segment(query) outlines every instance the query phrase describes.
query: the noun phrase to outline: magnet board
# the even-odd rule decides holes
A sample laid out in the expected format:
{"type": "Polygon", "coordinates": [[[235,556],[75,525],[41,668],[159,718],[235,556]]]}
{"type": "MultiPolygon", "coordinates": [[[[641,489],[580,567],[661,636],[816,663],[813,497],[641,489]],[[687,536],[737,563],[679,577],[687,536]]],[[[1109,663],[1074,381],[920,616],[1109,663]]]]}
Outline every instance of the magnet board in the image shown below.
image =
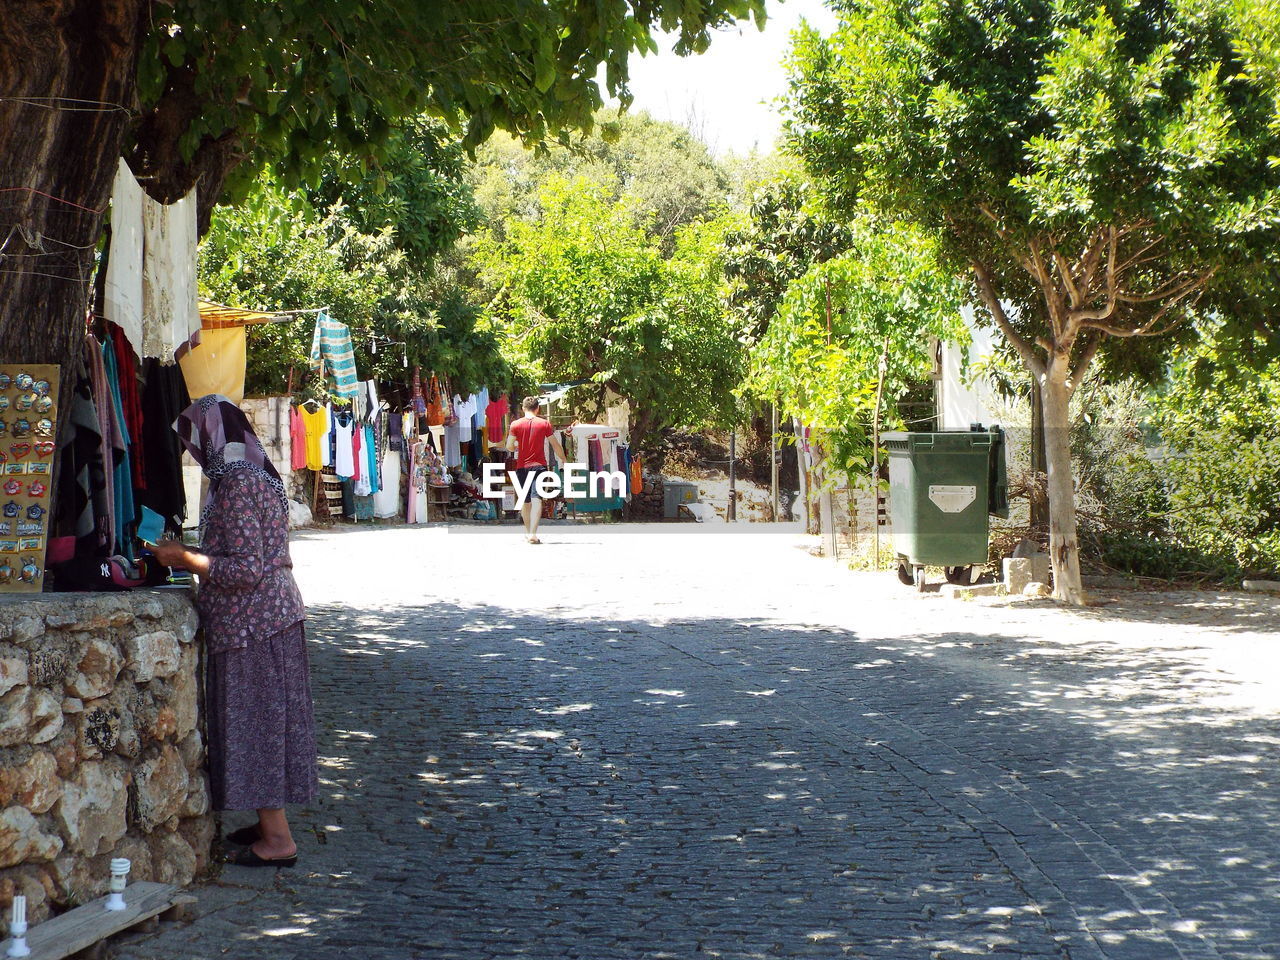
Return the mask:
{"type": "Polygon", "coordinates": [[[0,363],[0,593],[40,592],[43,587],[45,562],[53,498],[52,481],[59,409],[59,369],[57,365],[0,363]]]}

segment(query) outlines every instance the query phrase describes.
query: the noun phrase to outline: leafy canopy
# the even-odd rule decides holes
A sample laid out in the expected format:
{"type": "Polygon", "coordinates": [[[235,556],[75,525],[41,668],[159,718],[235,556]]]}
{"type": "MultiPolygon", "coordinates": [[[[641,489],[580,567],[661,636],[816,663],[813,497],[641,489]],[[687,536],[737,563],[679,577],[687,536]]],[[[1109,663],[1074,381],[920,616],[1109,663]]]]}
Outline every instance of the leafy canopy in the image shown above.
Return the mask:
{"type": "Polygon", "coordinates": [[[1235,342],[1221,339],[1221,322],[1202,325],[1197,341],[1175,352],[1168,385],[1155,400],[1152,422],[1172,454],[1160,463],[1169,502],[1168,527],[1175,540],[1208,556],[1217,558],[1236,576],[1273,576],[1280,571],[1280,455],[1280,426],[1274,412],[1280,408],[1280,360],[1255,368],[1241,368],[1235,342]]]}
{"type": "Polygon", "coordinates": [[[652,29],[677,33],[676,52],[702,52],[714,27],[751,17],[763,26],[763,0],[603,0],[587,4],[571,0],[336,0],[319,6],[310,0],[178,0],[151,5],[137,79],[142,117],[135,128],[134,169],[163,178],[166,192],[182,193],[209,167],[211,182],[221,184],[226,171],[243,162],[238,195],[249,189],[255,172],[267,161],[277,162],[286,179],[318,180],[331,150],[358,156],[369,169],[381,162],[388,132],[398,119],[428,113],[446,120],[474,148],[499,127],[532,144],[570,128],[588,127],[604,100],[597,78],[603,67],[605,89],[629,104],[627,57],[633,52],[656,51],[652,29]]]}
{"type": "Polygon", "coordinates": [[[657,240],[637,221],[632,201],[613,199],[605,186],[582,177],[568,180],[552,175],[538,193],[538,215],[532,220],[509,220],[503,238],[488,232],[474,251],[483,279],[496,294],[491,309],[495,321],[506,331],[512,352],[531,366],[537,378],[558,383],[586,379],[596,385],[596,401],[602,402],[608,389],[633,403],[633,441],[643,445],[665,426],[694,426],[729,415],[739,372],[739,350],[721,310],[718,294],[721,272],[718,250],[724,226],[715,221],[688,225],[677,230],[673,255],[665,259],[657,240]]]}
{"type": "Polygon", "coordinates": [[[1159,333],[1196,303],[1242,320],[1266,318],[1276,308],[1280,173],[1267,159],[1278,154],[1273,93],[1250,78],[1268,69],[1261,55],[1242,61],[1244,29],[1262,5],[1194,0],[1020,0],[979,4],[963,0],[854,0],[842,6],[842,25],[829,40],[809,30],[799,37],[792,60],[789,138],[809,169],[820,177],[833,205],[846,212],[870,210],[938,232],[941,256],[956,269],[981,269],[999,298],[1014,305],[1009,320],[1029,346],[1044,336],[1058,348],[1087,347],[1102,333],[1159,333]],[[1073,339],[1067,311],[1082,322],[1081,337],[1073,339]]]}
{"type": "Polygon", "coordinates": [[[830,218],[819,206],[809,202],[812,188],[797,169],[784,169],[760,186],[751,200],[746,225],[729,233],[726,238],[725,272],[728,279],[728,305],[741,321],[740,335],[745,343],[755,343],[766,331],[791,283],[804,275],[811,265],[825,261],[848,249],[853,241],[848,227],[830,218]]]}
{"type": "Polygon", "coordinates": [[[469,165],[460,141],[440,122],[421,117],[411,119],[390,131],[384,160],[374,175],[363,179],[353,167],[358,166],[358,159],[331,151],[319,187],[306,191],[312,205],[320,209],[342,204],[352,225],[366,235],[389,229],[396,248],[403,252],[409,264],[418,269],[429,269],[437,258],[451,250],[457,241],[478,225],[480,215],[469,180],[469,165]]]}
{"type": "Polygon", "coordinates": [[[509,218],[536,216],[539,190],[552,177],[583,177],[599,185],[612,200],[626,197],[636,221],[654,235],[663,238],[669,254],[675,232],[680,226],[715,215],[729,190],[728,178],[704,144],[682,125],[653,119],[648,113],[628,114],[609,109],[598,112],[591,132],[568,138],[568,142],[532,152],[511,135],[496,134],[478,150],[473,176],[478,201],[490,226],[498,231],[509,218]]]}
{"type": "MultiPolygon", "coordinates": [[[[494,333],[478,328],[479,310],[441,273],[422,269],[399,243],[402,234],[393,223],[366,233],[369,213],[341,203],[326,208],[313,205],[304,195],[287,190],[265,173],[242,204],[218,210],[200,251],[201,291],[219,302],[273,310],[328,306],[334,317],[350,324],[359,372],[386,382],[405,382],[414,364],[449,372],[459,390],[509,384],[511,373],[502,359],[494,333]],[[397,342],[372,351],[373,336],[397,342]]],[[[250,327],[246,390],[251,393],[280,393],[286,386],[292,368],[295,389],[309,382],[308,359],[315,314],[302,314],[295,321],[250,327]]],[[[412,252],[412,239],[404,244],[412,252]]]]}
{"type": "Polygon", "coordinates": [[[912,384],[928,377],[932,368],[931,336],[963,342],[967,337],[959,312],[964,287],[938,265],[939,246],[935,237],[912,227],[876,228],[864,222],[852,226],[849,250],[814,266],[791,285],[765,335],[752,352],[748,390],[762,396],[778,398],[785,407],[829,440],[836,466],[853,475],[864,472],[871,458],[870,436],[883,363],[882,424],[895,425],[893,403],[912,384]]]}

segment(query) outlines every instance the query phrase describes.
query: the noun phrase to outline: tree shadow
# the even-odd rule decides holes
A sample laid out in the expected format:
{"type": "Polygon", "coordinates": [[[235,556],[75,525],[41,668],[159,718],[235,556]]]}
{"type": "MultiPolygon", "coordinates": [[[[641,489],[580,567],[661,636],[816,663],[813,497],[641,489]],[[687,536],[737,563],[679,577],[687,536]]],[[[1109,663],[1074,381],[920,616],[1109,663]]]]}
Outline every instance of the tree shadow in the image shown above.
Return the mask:
{"type": "Polygon", "coordinates": [[[1109,957],[1271,956],[1280,942],[1280,920],[1269,907],[1280,889],[1279,803],[1271,784],[1280,734],[1275,721],[1231,706],[1227,676],[1206,676],[1175,652],[1123,652],[1108,646],[962,633],[887,640],[829,627],[784,627],[760,621],[693,617],[664,623],[606,618],[550,620],[490,604],[436,604],[422,607],[313,607],[309,627],[321,760],[322,796],[294,817],[306,869],[279,876],[231,941],[236,957],[586,957],[961,957],[1010,950],[1032,958],[1103,954],[1109,957]]]}

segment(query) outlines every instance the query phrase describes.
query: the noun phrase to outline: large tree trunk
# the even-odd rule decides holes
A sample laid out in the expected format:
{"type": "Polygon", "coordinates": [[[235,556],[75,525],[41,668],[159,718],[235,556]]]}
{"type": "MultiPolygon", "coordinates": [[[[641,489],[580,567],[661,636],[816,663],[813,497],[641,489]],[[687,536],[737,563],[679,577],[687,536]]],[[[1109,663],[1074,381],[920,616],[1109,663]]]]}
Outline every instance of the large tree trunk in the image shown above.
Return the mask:
{"type": "Polygon", "coordinates": [[[1043,406],[1045,451],[1049,508],[1050,552],[1054,578],[1054,597],[1062,601],[1076,605],[1085,604],[1080,568],[1069,431],[1070,421],[1069,408],[1071,389],[1068,383],[1069,363],[1066,357],[1052,357],[1040,384],[1043,406]]]}
{"type": "Polygon", "coordinates": [[[1044,483],[1046,473],[1043,404],[1041,391],[1033,376],[1031,395],[1030,473],[1028,493],[1030,537],[1038,542],[1043,540],[1049,528],[1049,510],[1044,483]]]}
{"type": "Polygon", "coordinates": [[[135,77],[149,0],[30,0],[0,4],[0,153],[0,329],[0,357],[7,362],[44,362],[62,364],[67,378],[80,367],[95,255],[116,167],[135,102],[135,77]]]}

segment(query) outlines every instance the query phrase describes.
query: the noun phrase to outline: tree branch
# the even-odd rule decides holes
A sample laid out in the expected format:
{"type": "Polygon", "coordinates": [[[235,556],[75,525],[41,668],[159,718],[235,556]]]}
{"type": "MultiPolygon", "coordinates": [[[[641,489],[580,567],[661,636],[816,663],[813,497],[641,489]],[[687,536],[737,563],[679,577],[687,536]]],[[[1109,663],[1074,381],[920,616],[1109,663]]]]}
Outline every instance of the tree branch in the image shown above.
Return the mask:
{"type": "Polygon", "coordinates": [[[1122,273],[1134,266],[1155,259],[1159,257],[1144,257],[1144,254],[1158,246],[1164,242],[1164,237],[1158,237],[1154,240],[1145,246],[1117,268],[1117,273],[1122,273]]]}
{"type": "Polygon", "coordinates": [[[1036,355],[1033,345],[1015,330],[1000,302],[999,297],[995,290],[988,270],[985,265],[977,261],[972,261],[971,266],[980,295],[992,318],[1005,337],[1019,354],[1027,368],[1034,376],[1039,377],[1044,374],[1044,362],[1036,355]]]}
{"type": "Polygon", "coordinates": [[[1029,259],[1032,275],[1039,285],[1048,310],[1051,329],[1055,343],[1063,341],[1063,319],[1060,314],[1060,306],[1058,292],[1046,267],[1038,239],[1033,237],[1029,244],[1030,255],[1029,259]]]}
{"type": "Polygon", "coordinates": [[[1069,263],[1056,248],[1052,252],[1052,257],[1058,273],[1066,287],[1071,306],[1075,309],[1083,304],[1080,288],[1077,284],[1069,263]]]}
{"type": "Polygon", "coordinates": [[[1003,240],[1008,240],[1012,234],[1006,227],[1002,226],[999,218],[987,203],[979,203],[976,208],[985,216],[993,222],[998,237],[1003,240]]]}
{"type": "Polygon", "coordinates": [[[1084,376],[1100,347],[1102,339],[1102,332],[1092,328],[1085,336],[1080,353],[1071,368],[1068,387],[1073,393],[1083,380],[1084,376]]]}
{"type": "Polygon", "coordinates": [[[1163,334],[1177,325],[1178,320],[1163,329],[1155,329],[1157,324],[1180,302],[1192,293],[1201,290],[1213,274],[1212,270],[1190,280],[1163,306],[1144,324],[1138,327],[1126,328],[1097,321],[1085,321],[1083,325],[1110,335],[1125,338],[1163,334]]]}
{"type": "Polygon", "coordinates": [[[1081,266],[1081,284],[1086,290],[1092,288],[1097,268],[1105,245],[1106,233],[1105,229],[1099,228],[1094,234],[1093,238],[1082,253],[1080,258],[1081,266]]]}
{"type": "Polygon", "coordinates": [[[1133,304],[1152,303],[1172,296],[1178,299],[1191,289],[1207,281],[1209,273],[1199,276],[1193,276],[1184,280],[1174,280],[1159,290],[1145,294],[1137,294],[1121,293],[1117,295],[1117,300],[1124,303],[1133,304]]]}

